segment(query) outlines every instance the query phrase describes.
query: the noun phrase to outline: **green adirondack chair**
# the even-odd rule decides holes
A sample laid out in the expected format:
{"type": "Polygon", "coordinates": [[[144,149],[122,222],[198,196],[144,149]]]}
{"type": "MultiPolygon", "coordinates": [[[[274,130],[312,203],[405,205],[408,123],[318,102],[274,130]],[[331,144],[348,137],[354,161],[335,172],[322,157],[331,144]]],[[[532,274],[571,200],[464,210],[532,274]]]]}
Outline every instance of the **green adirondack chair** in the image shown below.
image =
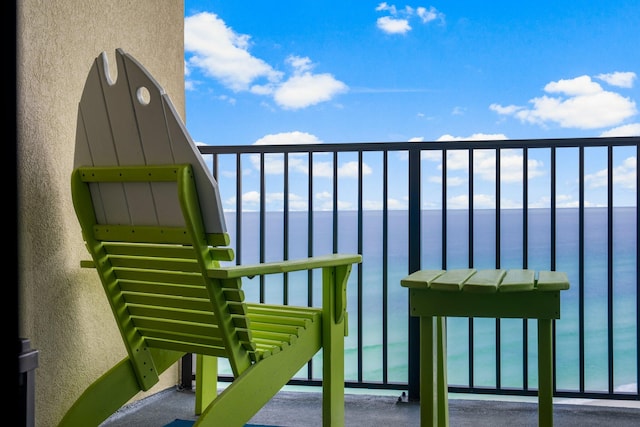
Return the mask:
{"type": "Polygon", "coordinates": [[[106,54],[100,54],[90,70],[79,106],[74,170],[71,181],[74,206],[91,260],[81,262],[83,267],[94,268],[99,276],[129,355],[90,385],[67,412],[60,426],[97,426],[141,391],[149,390],[158,380],[158,376],[186,354],[197,354],[195,412],[198,426],[243,426],[320,351],[322,355],[323,426],[344,426],[344,337],[347,333],[346,286],[353,265],[362,261],[359,254],[337,254],[262,264],[221,266],[220,262],[233,260],[217,185],[164,90],[135,58],[117,49],[117,81],[110,81],[106,54]],[[245,302],[242,287],[259,283],[242,278],[322,268],[322,307],[301,307],[245,302]],[[217,393],[217,358],[227,358],[235,378],[221,393],[217,393]]]}

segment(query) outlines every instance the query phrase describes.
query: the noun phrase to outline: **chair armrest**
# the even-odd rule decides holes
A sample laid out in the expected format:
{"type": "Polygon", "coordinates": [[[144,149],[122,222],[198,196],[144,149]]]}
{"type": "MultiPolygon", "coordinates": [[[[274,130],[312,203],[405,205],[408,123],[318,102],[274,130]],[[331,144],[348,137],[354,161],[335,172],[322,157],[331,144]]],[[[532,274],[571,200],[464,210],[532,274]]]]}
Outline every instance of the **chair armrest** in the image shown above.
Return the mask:
{"type": "Polygon", "coordinates": [[[299,259],[264,263],[249,265],[240,265],[207,269],[208,277],[219,279],[224,279],[255,276],[261,275],[282,273],[328,267],[332,267],[358,263],[362,262],[362,256],[358,254],[332,254],[299,259]]]}

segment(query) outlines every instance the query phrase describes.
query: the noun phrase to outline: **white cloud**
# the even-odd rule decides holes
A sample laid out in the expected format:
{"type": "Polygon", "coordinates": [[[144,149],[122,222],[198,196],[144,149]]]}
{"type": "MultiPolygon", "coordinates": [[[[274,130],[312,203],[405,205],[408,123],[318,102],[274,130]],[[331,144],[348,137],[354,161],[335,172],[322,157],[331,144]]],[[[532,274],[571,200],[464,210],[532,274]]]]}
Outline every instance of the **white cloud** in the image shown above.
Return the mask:
{"type": "Polygon", "coordinates": [[[552,93],[563,93],[570,96],[593,95],[602,92],[602,87],[597,83],[592,81],[589,76],[582,76],[568,80],[562,79],[556,82],[549,82],[544,88],[545,92],[552,93]]]}
{"type": "Polygon", "coordinates": [[[185,51],[193,53],[187,61],[187,66],[191,68],[196,67],[200,69],[207,75],[219,80],[226,86],[235,91],[248,90],[250,84],[257,79],[265,78],[270,81],[279,81],[282,73],[276,71],[266,62],[251,55],[248,51],[250,43],[250,36],[235,33],[231,28],[226,26],[225,22],[212,13],[203,12],[198,14],[185,18],[185,28],[184,45],[185,51]]]}
{"type": "MultiPolygon", "coordinates": [[[[500,151],[500,181],[506,183],[522,182],[524,158],[517,150],[505,149],[500,151]]],[[[496,176],[496,161],[495,150],[475,150],[473,156],[474,175],[490,182],[495,182],[496,176]]],[[[459,171],[468,172],[469,168],[469,154],[467,150],[448,150],[447,155],[447,172],[459,171]]],[[[470,137],[464,138],[447,135],[440,137],[438,141],[504,139],[504,135],[498,134],[475,134],[470,137]]],[[[544,163],[534,159],[527,159],[527,174],[529,180],[544,175],[544,163]]],[[[437,150],[425,150],[420,157],[425,160],[437,163],[436,169],[442,171],[442,153],[437,150]]],[[[449,184],[460,185],[459,177],[451,177],[446,178],[449,184]]],[[[430,182],[441,182],[441,175],[435,175],[429,178],[430,182]]]]}
{"type": "Polygon", "coordinates": [[[382,2],[374,9],[378,12],[385,12],[390,15],[377,18],[377,27],[384,32],[388,34],[404,34],[412,30],[409,20],[417,16],[421,23],[426,24],[439,19],[443,24],[446,16],[432,6],[427,8],[421,6],[414,8],[410,6],[406,6],[402,9],[398,10],[395,5],[390,5],[386,2],[382,2]]]}
{"type": "Polygon", "coordinates": [[[257,140],[253,145],[275,145],[298,144],[317,144],[323,142],[314,135],[305,132],[295,131],[290,132],[286,132],[275,134],[269,134],[257,140]]]}
{"type": "MultiPolygon", "coordinates": [[[[276,145],[299,144],[314,144],[323,143],[316,136],[308,133],[297,131],[267,135],[257,140],[253,145],[276,145]]],[[[276,175],[284,173],[284,155],[280,153],[264,153],[264,174],[276,175]]],[[[308,155],[296,153],[290,153],[288,160],[288,167],[290,172],[296,172],[308,175],[309,171],[308,166],[308,155]]],[[[330,178],[333,177],[333,163],[324,161],[314,161],[313,166],[313,176],[330,178]]],[[[358,177],[358,161],[352,161],[341,164],[338,168],[337,172],[339,177],[358,177]]],[[[260,154],[253,154],[248,157],[255,170],[260,170],[260,154]]],[[[372,170],[370,166],[363,162],[362,167],[362,172],[363,176],[372,174],[372,170]]]]}
{"type": "MultiPolygon", "coordinates": [[[[264,173],[267,175],[282,175],[284,172],[284,155],[277,153],[264,153],[264,173]]],[[[289,156],[288,165],[289,172],[296,172],[306,174],[308,174],[308,168],[306,159],[304,159],[294,154],[289,156]]],[[[255,170],[260,170],[260,154],[251,154],[249,158],[255,170]]]]}
{"type": "MultiPolygon", "coordinates": [[[[581,76],[573,79],[551,82],[545,86],[544,91],[555,96],[545,95],[531,99],[532,108],[512,105],[504,106],[497,104],[491,104],[489,108],[501,115],[510,115],[519,119],[523,122],[545,126],[550,123],[554,123],[564,128],[593,129],[619,125],[625,120],[637,114],[636,103],[632,100],[614,92],[604,90],[597,82],[592,81],[589,76],[581,76]]],[[[613,76],[611,81],[619,81],[624,80],[613,76]]]]}
{"type": "Polygon", "coordinates": [[[508,138],[503,134],[491,134],[477,133],[471,135],[467,137],[454,136],[447,134],[441,136],[436,140],[441,142],[452,141],[467,141],[490,140],[504,140],[508,138]]]}
{"type": "MultiPolygon", "coordinates": [[[[190,75],[194,68],[200,69],[204,75],[214,78],[233,92],[245,91],[264,96],[273,96],[275,102],[282,108],[293,109],[303,108],[330,100],[337,95],[347,90],[347,85],[327,73],[319,74],[310,73],[313,66],[310,59],[305,57],[291,56],[286,59],[293,68],[293,75],[287,79],[283,72],[277,70],[261,59],[254,57],[249,51],[251,39],[249,35],[238,34],[214,13],[203,12],[185,18],[184,44],[185,50],[190,55],[185,64],[185,75],[190,75]]],[[[189,80],[185,84],[190,90],[196,86],[189,80]]]]}
{"type": "Polygon", "coordinates": [[[260,200],[260,193],[256,191],[251,191],[244,193],[242,196],[242,202],[245,203],[254,204],[258,204],[260,200]]]}
{"type": "Polygon", "coordinates": [[[303,108],[323,102],[328,101],[339,94],[347,91],[347,85],[336,79],[330,74],[326,73],[320,74],[312,74],[310,71],[313,67],[309,58],[304,58],[292,56],[287,59],[294,68],[294,75],[279,85],[274,92],[274,99],[277,104],[284,108],[291,109],[303,108]]]}
{"type": "Polygon", "coordinates": [[[603,132],[599,135],[602,137],[611,137],[634,136],[640,136],[640,123],[633,123],[616,127],[603,132]]]}
{"type": "Polygon", "coordinates": [[[459,209],[468,208],[469,202],[468,204],[469,200],[468,195],[464,194],[463,195],[459,195],[450,197],[447,199],[447,206],[450,208],[455,209],[459,209]]]}
{"type": "MultiPolygon", "coordinates": [[[[618,166],[614,167],[613,172],[613,184],[622,188],[635,190],[636,186],[636,157],[628,157],[618,166]]],[[[601,188],[607,186],[608,182],[608,169],[602,169],[594,173],[586,175],[584,181],[588,188],[601,188]]]]}
{"type": "MultiPolygon", "coordinates": [[[[396,199],[390,198],[387,201],[387,210],[407,210],[407,202],[396,199]]],[[[379,200],[363,200],[363,210],[383,210],[383,202],[379,200]]]]}
{"type": "Polygon", "coordinates": [[[474,208],[491,208],[495,207],[495,197],[491,195],[483,194],[475,194],[473,197],[474,204],[474,208]]]}
{"type": "Polygon", "coordinates": [[[423,7],[418,7],[416,10],[417,15],[418,15],[423,23],[427,23],[438,19],[444,22],[444,15],[432,6],[427,9],[423,7]]]}
{"type": "Polygon", "coordinates": [[[323,201],[332,199],[332,194],[326,191],[322,191],[324,192],[320,192],[316,193],[315,197],[317,200],[321,200],[323,201]]]}
{"type": "Polygon", "coordinates": [[[457,106],[452,110],[451,114],[454,115],[464,115],[466,109],[462,107],[457,106]]]}
{"type": "MultiPolygon", "coordinates": [[[[338,168],[338,177],[349,177],[358,178],[358,161],[351,161],[345,163],[338,168]]],[[[371,175],[372,171],[371,167],[364,163],[362,165],[362,176],[371,175]]]]}
{"type": "Polygon", "coordinates": [[[624,88],[629,88],[633,87],[633,83],[637,75],[633,72],[612,72],[614,73],[601,74],[594,76],[597,78],[604,81],[610,85],[619,87],[624,88]]]}
{"type": "MultiPolygon", "coordinates": [[[[282,211],[284,207],[284,200],[285,194],[281,192],[267,192],[264,196],[264,200],[268,210],[282,211]]],[[[249,191],[242,194],[242,209],[248,211],[255,211],[259,209],[260,205],[260,192],[256,191],[249,191]]],[[[294,193],[289,193],[289,209],[297,211],[308,209],[308,203],[306,199],[294,193]]],[[[235,209],[236,201],[236,197],[229,197],[225,202],[226,209],[235,209]]]]}
{"type": "Polygon", "coordinates": [[[385,2],[382,2],[377,6],[375,10],[378,11],[387,11],[391,13],[392,14],[396,14],[397,12],[396,7],[393,5],[389,5],[385,2]]]}
{"type": "Polygon", "coordinates": [[[377,27],[386,33],[391,34],[403,34],[411,30],[411,27],[406,19],[402,19],[394,18],[386,16],[387,17],[381,17],[377,19],[377,27]]]}

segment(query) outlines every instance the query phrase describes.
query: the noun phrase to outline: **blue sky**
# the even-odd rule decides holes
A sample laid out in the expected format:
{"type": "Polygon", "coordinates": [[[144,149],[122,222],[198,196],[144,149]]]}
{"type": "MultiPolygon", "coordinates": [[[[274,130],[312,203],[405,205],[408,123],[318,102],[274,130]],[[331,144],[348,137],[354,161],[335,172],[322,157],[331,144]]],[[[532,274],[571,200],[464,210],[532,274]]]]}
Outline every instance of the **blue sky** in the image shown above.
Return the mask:
{"type": "MultiPolygon", "coordinates": [[[[485,139],[561,138],[640,135],[640,31],[640,3],[634,0],[506,2],[445,1],[433,3],[407,3],[368,1],[285,1],[273,2],[185,0],[185,67],[187,127],[197,143],[213,145],[426,141],[485,139]]],[[[631,205],[635,192],[635,151],[615,153],[616,204],[631,205]]],[[[529,156],[530,206],[548,206],[548,156],[529,156]]],[[[607,171],[600,151],[594,150],[587,162],[588,206],[601,206],[607,199],[601,182],[607,171]]],[[[448,171],[461,177],[447,188],[451,207],[466,207],[465,156],[458,165],[456,157],[448,159],[448,171]]],[[[503,171],[502,207],[519,207],[517,168],[522,153],[503,153],[502,168],[514,163],[513,192],[509,192],[509,169],[503,171]]],[[[476,208],[495,205],[494,183],[476,167],[478,183],[474,182],[476,208]]],[[[575,172],[558,180],[565,192],[557,194],[560,206],[577,205],[575,172]]],[[[406,194],[390,194],[390,207],[406,207],[406,194]]],[[[373,191],[365,196],[365,207],[375,208],[382,203],[373,191]]],[[[372,180],[380,172],[376,158],[364,165],[372,180]]],[[[242,202],[252,210],[251,199],[257,195],[249,183],[242,202]]],[[[277,210],[281,202],[274,189],[267,206],[277,210]]],[[[346,159],[340,166],[348,178],[352,159],[346,159]]],[[[355,207],[347,197],[339,202],[342,209],[355,207]]],[[[244,176],[256,175],[255,165],[248,164],[244,176]]],[[[423,159],[436,172],[439,159],[423,159]]],[[[273,158],[270,174],[278,175],[278,160],[273,158]]],[[[225,208],[231,208],[234,200],[223,197],[225,208]]],[[[437,207],[437,196],[432,204],[423,200],[423,207],[437,207]]],[[[293,188],[293,197],[307,198],[293,188]]],[[[221,170],[221,185],[227,171],[221,170]]]]}

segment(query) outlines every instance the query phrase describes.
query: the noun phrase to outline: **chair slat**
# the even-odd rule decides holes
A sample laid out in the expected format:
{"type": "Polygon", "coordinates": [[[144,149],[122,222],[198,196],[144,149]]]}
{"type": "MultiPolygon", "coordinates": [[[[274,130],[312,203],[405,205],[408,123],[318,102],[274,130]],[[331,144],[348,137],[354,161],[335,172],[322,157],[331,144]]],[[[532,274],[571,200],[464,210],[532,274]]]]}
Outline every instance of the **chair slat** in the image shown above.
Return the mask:
{"type": "Polygon", "coordinates": [[[170,308],[164,307],[137,305],[138,304],[129,304],[128,307],[130,314],[134,317],[142,317],[157,318],[169,320],[190,322],[194,323],[211,324],[217,321],[214,314],[209,312],[174,308],[174,305],[170,308]]]}
{"type": "Polygon", "coordinates": [[[159,258],[155,257],[139,257],[117,256],[110,256],[111,263],[114,267],[137,268],[143,268],[146,270],[162,270],[186,272],[192,272],[194,273],[202,271],[196,260],[186,259],[159,258]]]}
{"type": "Polygon", "coordinates": [[[184,336],[194,335],[192,336],[214,337],[219,334],[217,326],[213,324],[194,323],[181,321],[175,321],[164,319],[159,319],[143,317],[132,317],[135,327],[142,330],[147,329],[171,332],[184,336]]]}
{"type": "Polygon", "coordinates": [[[124,302],[131,305],[133,304],[160,307],[174,307],[178,309],[201,311],[205,312],[207,311],[211,312],[212,306],[209,299],[200,299],[176,296],[176,297],[152,294],[132,293],[123,293],[124,302]]]}
{"type": "Polygon", "coordinates": [[[119,268],[114,270],[114,272],[120,280],[130,280],[172,284],[197,285],[203,286],[203,280],[202,275],[196,273],[164,271],[151,270],[135,269],[119,268]]]}
{"type": "Polygon", "coordinates": [[[209,302],[209,296],[205,288],[201,286],[194,286],[175,284],[167,284],[147,282],[138,282],[134,281],[120,280],[120,286],[123,293],[134,293],[151,294],[171,296],[178,296],[192,298],[197,298],[209,302]]]}

